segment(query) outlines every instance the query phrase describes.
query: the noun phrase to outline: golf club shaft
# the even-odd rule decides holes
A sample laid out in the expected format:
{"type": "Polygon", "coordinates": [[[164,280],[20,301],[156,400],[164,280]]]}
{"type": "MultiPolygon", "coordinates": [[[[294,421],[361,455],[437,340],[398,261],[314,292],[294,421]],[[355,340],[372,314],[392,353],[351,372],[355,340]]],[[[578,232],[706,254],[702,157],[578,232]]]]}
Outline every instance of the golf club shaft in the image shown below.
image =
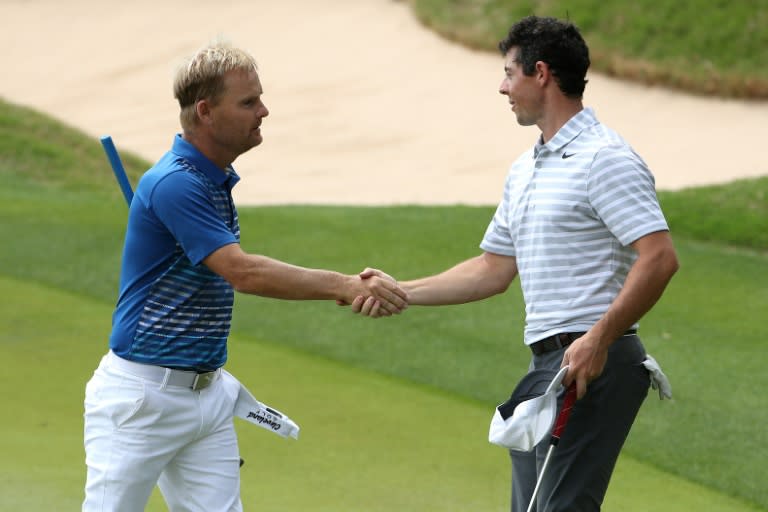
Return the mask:
{"type": "Polygon", "coordinates": [[[110,136],[102,136],[100,140],[104,150],[111,165],[112,169],[128,205],[130,207],[133,196],[133,191],[118,153],[114,144],[110,136]]]}
{"type": "Polygon", "coordinates": [[[527,509],[527,512],[532,512],[536,503],[536,500],[542,480],[542,476],[544,475],[550,460],[553,451],[555,446],[554,444],[551,444],[548,449],[541,471],[538,478],[527,509]]]}
{"type": "Polygon", "coordinates": [[[550,444],[543,464],[538,476],[537,481],[526,512],[532,512],[536,501],[537,495],[554,449],[558,443],[567,423],[576,400],[577,392],[576,383],[574,382],[568,388],[565,395],[562,407],[557,417],[550,440],[550,444]]]}

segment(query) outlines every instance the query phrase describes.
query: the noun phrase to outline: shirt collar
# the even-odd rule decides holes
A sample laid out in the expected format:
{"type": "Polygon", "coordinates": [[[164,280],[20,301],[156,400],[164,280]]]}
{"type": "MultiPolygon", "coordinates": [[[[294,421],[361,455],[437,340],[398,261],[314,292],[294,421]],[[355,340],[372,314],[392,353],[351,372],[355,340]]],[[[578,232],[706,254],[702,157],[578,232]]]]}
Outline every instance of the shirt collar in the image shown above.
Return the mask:
{"type": "Polygon", "coordinates": [[[240,178],[231,165],[223,170],[217,166],[198,150],[194,145],[182,138],[181,134],[177,134],[174,139],[171,151],[191,164],[215,184],[219,186],[226,185],[230,191],[240,179],[240,178]]]}
{"type": "Polygon", "coordinates": [[[592,108],[588,107],[583,109],[568,120],[556,133],[552,139],[544,145],[540,136],[537,142],[534,149],[535,156],[542,148],[546,148],[548,151],[557,152],[561,150],[581,133],[584,129],[597,123],[598,122],[592,108]]]}

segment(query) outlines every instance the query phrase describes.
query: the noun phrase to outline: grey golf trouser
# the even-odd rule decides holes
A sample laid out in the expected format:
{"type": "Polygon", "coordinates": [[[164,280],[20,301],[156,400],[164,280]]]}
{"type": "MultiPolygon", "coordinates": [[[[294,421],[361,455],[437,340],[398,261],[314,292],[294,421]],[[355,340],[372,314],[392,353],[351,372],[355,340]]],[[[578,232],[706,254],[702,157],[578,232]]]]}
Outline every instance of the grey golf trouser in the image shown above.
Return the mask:
{"type": "MultiPolygon", "coordinates": [[[[642,363],[645,358],[645,351],[637,335],[620,337],[611,347],[603,374],[589,385],[585,396],[577,401],[561,439],[553,453],[540,487],[537,500],[537,512],[584,512],[599,511],[616,461],[640,407],[648,393],[651,378],[642,363]]],[[[510,451],[512,462],[512,512],[526,512],[536,483],[538,471],[543,463],[549,444],[548,437],[530,453],[510,451]]],[[[533,357],[530,369],[546,368],[559,369],[565,349],[562,349],[533,357]]],[[[561,404],[564,393],[558,396],[561,404]]]]}

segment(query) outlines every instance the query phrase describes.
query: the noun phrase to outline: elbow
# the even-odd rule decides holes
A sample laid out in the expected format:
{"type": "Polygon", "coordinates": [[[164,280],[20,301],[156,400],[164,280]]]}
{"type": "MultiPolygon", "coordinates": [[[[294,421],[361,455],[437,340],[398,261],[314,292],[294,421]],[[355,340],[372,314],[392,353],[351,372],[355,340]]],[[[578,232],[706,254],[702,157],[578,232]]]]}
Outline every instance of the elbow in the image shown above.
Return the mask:
{"type": "Polygon", "coordinates": [[[666,258],[667,262],[667,266],[669,273],[670,277],[678,271],[680,267],[680,263],[676,253],[674,249],[670,249],[666,258]]]}
{"type": "Polygon", "coordinates": [[[227,277],[221,276],[232,288],[236,292],[240,293],[244,293],[245,285],[242,280],[229,276],[225,276],[227,277]]]}
{"type": "Polygon", "coordinates": [[[673,261],[671,265],[671,275],[674,275],[680,268],[680,264],[678,259],[676,255],[674,255],[673,261]]]}
{"type": "Polygon", "coordinates": [[[669,282],[674,275],[679,270],[680,266],[679,260],[674,250],[670,249],[671,250],[666,251],[660,259],[659,257],[658,266],[666,277],[666,281],[669,282]]]}
{"type": "Polygon", "coordinates": [[[491,295],[498,295],[504,293],[508,290],[512,280],[498,280],[495,287],[491,291],[491,295]]]}
{"type": "Polygon", "coordinates": [[[671,239],[667,233],[661,233],[645,237],[649,242],[640,247],[641,259],[644,252],[647,257],[647,260],[650,265],[649,269],[654,269],[657,275],[668,282],[679,269],[680,265],[677,254],[671,239]]]}
{"type": "Polygon", "coordinates": [[[514,276],[503,275],[487,282],[482,288],[477,290],[477,296],[472,300],[478,300],[505,293],[509,288],[514,278],[514,276]]]}
{"type": "Polygon", "coordinates": [[[519,272],[518,271],[515,257],[496,255],[485,252],[481,257],[484,264],[481,268],[482,270],[477,277],[479,282],[484,289],[483,292],[486,297],[501,294],[507,291],[519,272]]]}
{"type": "Polygon", "coordinates": [[[250,293],[251,288],[252,288],[249,277],[246,273],[242,272],[227,272],[226,275],[222,275],[222,278],[228,282],[235,292],[242,293],[250,293]]]}
{"type": "Polygon", "coordinates": [[[249,293],[248,290],[253,287],[253,265],[250,258],[243,252],[238,244],[228,244],[216,250],[203,260],[203,264],[207,266],[210,271],[224,279],[235,291],[243,293],[249,293]]]}
{"type": "Polygon", "coordinates": [[[228,281],[232,287],[235,292],[240,293],[247,293],[248,288],[246,287],[244,283],[229,281],[228,281]]]}

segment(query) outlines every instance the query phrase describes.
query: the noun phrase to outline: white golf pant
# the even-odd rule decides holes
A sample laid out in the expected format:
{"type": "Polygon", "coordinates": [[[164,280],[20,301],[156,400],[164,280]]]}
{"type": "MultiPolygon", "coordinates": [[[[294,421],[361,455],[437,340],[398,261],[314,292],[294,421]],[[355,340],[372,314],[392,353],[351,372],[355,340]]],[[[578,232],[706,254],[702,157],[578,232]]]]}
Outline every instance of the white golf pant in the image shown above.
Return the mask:
{"type": "Polygon", "coordinates": [[[239,452],[233,422],[233,412],[241,384],[227,372],[220,371],[217,378],[207,387],[197,390],[163,381],[139,376],[130,372],[132,363],[120,359],[111,352],[105,356],[86,387],[84,435],[87,471],[86,494],[82,509],[86,512],[138,512],[144,510],[154,487],[157,483],[171,512],[242,512],[240,497],[239,452]]]}

